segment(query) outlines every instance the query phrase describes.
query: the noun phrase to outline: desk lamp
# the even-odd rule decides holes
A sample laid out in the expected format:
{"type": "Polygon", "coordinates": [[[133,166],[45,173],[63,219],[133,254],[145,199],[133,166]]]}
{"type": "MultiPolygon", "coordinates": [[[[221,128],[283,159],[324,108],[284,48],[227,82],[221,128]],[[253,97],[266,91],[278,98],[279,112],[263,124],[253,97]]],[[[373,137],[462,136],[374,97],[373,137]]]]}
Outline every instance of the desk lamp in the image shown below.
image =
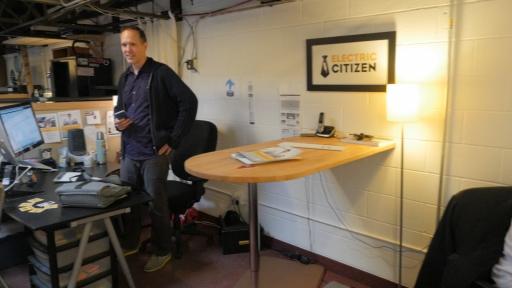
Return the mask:
{"type": "Polygon", "coordinates": [[[404,188],[404,123],[415,121],[418,113],[419,101],[419,95],[417,86],[410,84],[387,84],[387,97],[386,101],[387,105],[387,121],[400,123],[401,134],[400,137],[401,141],[400,156],[400,190],[399,241],[399,262],[398,281],[399,287],[402,287],[402,264],[403,242],[403,220],[404,188]]]}

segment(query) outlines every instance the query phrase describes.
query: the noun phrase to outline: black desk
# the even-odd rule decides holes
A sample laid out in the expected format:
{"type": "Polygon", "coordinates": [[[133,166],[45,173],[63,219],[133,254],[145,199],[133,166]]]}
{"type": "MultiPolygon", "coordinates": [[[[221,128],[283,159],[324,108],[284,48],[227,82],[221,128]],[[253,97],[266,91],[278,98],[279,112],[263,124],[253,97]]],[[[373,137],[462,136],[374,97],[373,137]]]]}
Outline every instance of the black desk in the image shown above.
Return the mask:
{"type": "MultiPolygon", "coordinates": [[[[74,227],[80,225],[85,225],[84,231],[79,246],[78,255],[73,267],[72,277],[70,279],[68,287],[75,287],[78,275],[82,262],[84,253],[89,237],[90,230],[92,226],[92,222],[99,220],[104,220],[111,243],[114,249],[119,263],[124,273],[130,287],[135,287],[116,234],[112,226],[110,217],[129,212],[131,207],[140,204],[145,203],[151,200],[151,196],[143,192],[135,193],[130,193],[129,196],[119,201],[104,209],[67,207],[62,207],[57,196],[54,191],[59,185],[52,181],[59,172],[52,172],[48,173],[42,172],[39,176],[39,184],[43,185],[45,192],[17,198],[5,199],[4,212],[16,220],[32,230],[42,229],[52,236],[54,230],[66,227],[74,227]],[[31,213],[23,212],[18,209],[18,205],[34,198],[40,198],[46,201],[54,201],[59,204],[59,207],[46,210],[40,213],[31,213]]],[[[87,168],[86,172],[94,176],[100,177],[105,175],[108,171],[106,166],[99,166],[91,168],[87,168]]],[[[54,266],[55,270],[50,273],[54,274],[57,273],[57,262],[56,257],[50,257],[50,267],[54,266]]],[[[57,278],[52,276],[52,287],[59,283],[57,278]]],[[[48,244],[55,246],[54,241],[48,241],[48,244]]],[[[49,250],[53,247],[49,246],[49,250]]]]}

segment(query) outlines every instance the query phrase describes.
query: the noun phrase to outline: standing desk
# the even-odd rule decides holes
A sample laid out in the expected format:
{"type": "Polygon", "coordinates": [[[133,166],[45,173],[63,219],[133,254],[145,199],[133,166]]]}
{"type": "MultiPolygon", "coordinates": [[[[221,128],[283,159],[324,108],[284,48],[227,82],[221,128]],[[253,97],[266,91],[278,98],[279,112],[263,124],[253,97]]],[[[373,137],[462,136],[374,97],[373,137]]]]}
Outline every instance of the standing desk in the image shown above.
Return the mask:
{"type": "MultiPolygon", "coordinates": [[[[135,287],[131,274],[119,243],[118,237],[112,226],[110,217],[129,212],[131,207],[151,201],[151,196],[143,192],[137,193],[129,193],[128,197],[118,201],[106,208],[101,209],[95,208],[61,207],[58,196],[55,191],[59,184],[52,182],[58,172],[44,173],[40,173],[39,185],[44,188],[44,192],[28,196],[9,199],[5,199],[4,211],[15,220],[32,230],[36,230],[41,229],[47,232],[48,238],[48,247],[52,287],[59,287],[58,282],[58,271],[54,237],[53,231],[67,227],[75,227],[79,225],[85,225],[78,248],[78,254],[73,266],[72,275],[69,282],[68,287],[75,287],[77,278],[82,262],[84,254],[93,222],[99,220],[103,220],[111,243],[117,257],[118,261],[130,287],[135,287]],[[31,213],[23,212],[18,209],[18,205],[32,198],[41,198],[45,201],[53,201],[59,204],[59,208],[49,209],[40,213],[31,213]]],[[[86,169],[86,172],[94,176],[104,176],[108,170],[106,165],[86,169]]],[[[113,279],[116,279],[116,275],[113,275],[113,279]]]]}
{"type": "Polygon", "coordinates": [[[341,143],[340,139],[313,137],[292,137],[284,139],[243,146],[202,154],[188,159],[185,163],[186,170],[191,174],[205,179],[237,183],[248,183],[249,204],[250,260],[250,271],[246,272],[236,286],[239,287],[319,287],[323,274],[323,267],[316,265],[303,265],[287,260],[269,257],[262,257],[260,266],[258,239],[259,235],[257,187],[257,183],[289,180],[305,176],[374,155],[394,148],[394,144],[379,147],[341,143]],[[231,157],[233,153],[243,151],[251,151],[274,146],[283,141],[310,143],[329,145],[339,145],[345,147],[343,151],[308,149],[302,148],[300,159],[275,162],[247,167],[231,157]]]}

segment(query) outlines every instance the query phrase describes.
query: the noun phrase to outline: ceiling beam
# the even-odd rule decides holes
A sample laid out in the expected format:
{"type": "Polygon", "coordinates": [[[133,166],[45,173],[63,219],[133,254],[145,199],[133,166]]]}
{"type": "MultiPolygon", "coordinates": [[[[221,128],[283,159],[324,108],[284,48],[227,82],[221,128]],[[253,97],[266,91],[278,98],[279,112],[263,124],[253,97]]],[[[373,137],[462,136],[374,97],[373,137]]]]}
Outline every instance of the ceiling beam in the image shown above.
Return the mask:
{"type": "Polygon", "coordinates": [[[166,14],[164,15],[154,14],[150,13],[133,11],[125,9],[105,9],[114,14],[121,16],[121,15],[139,17],[150,18],[167,20],[170,17],[166,14]]]}
{"type": "Polygon", "coordinates": [[[5,2],[1,2],[2,5],[0,7],[0,14],[1,16],[3,12],[7,4],[6,5],[6,0],[5,2]]]}
{"type": "Polygon", "coordinates": [[[21,0],[22,2],[37,3],[51,5],[60,5],[62,4],[58,1],[60,0],[21,0]]]}
{"type": "Polygon", "coordinates": [[[35,17],[41,17],[41,15],[38,10],[34,8],[34,4],[30,4],[30,3],[23,2],[23,3],[34,16],[35,14],[35,17]]]}
{"type": "MultiPolygon", "coordinates": [[[[126,1],[112,0],[97,6],[98,8],[106,10],[110,10],[116,8],[121,9],[143,4],[149,2],[153,1],[151,0],[139,0],[135,3],[132,1],[126,1]]],[[[96,17],[100,15],[102,15],[94,9],[89,7],[83,7],[84,12],[83,10],[75,19],[76,20],[81,20],[96,17]]]]}
{"type": "Polygon", "coordinates": [[[18,24],[22,23],[22,21],[13,19],[11,18],[0,17],[0,23],[18,24]]]}
{"type": "Polygon", "coordinates": [[[9,14],[14,18],[16,18],[21,24],[23,20],[24,19],[22,19],[8,7],[5,7],[5,11],[9,14]]]}
{"type": "Polygon", "coordinates": [[[41,17],[28,21],[25,22],[13,27],[11,27],[2,31],[0,31],[0,36],[3,35],[8,35],[13,34],[10,32],[23,28],[54,18],[62,15],[70,11],[96,0],[84,0],[84,1],[75,5],[72,5],[53,12],[41,17]]]}
{"type": "MultiPolygon", "coordinates": [[[[60,0],[0,0],[0,41],[2,36],[21,35],[31,36],[36,33],[28,28],[31,26],[40,24],[63,28],[60,30],[70,31],[73,33],[87,33],[94,34],[104,32],[119,32],[119,28],[122,23],[132,22],[142,18],[149,19],[169,19],[168,13],[149,13],[136,11],[138,6],[144,3],[151,2],[153,0],[101,0],[83,0],[79,1],[71,0],[64,0],[65,2],[76,3],[67,7],[62,6],[60,0]],[[93,8],[88,6],[92,4],[113,15],[111,23],[101,25],[87,24],[80,24],[76,23],[78,20],[89,19],[93,20],[102,14],[93,8]]],[[[181,0],[169,0],[173,7],[173,13],[177,16],[181,14],[180,9],[181,0]]],[[[59,36],[60,32],[52,32],[54,36],[59,36]]],[[[46,32],[37,31],[37,33],[50,33],[46,32]]]]}
{"type": "Polygon", "coordinates": [[[112,28],[110,28],[110,25],[93,25],[83,24],[65,23],[61,23],[51,22],[44,25],[50,26],[66,28],[80,30],[88,31],[109,32],[117,32],[112,28]]]}

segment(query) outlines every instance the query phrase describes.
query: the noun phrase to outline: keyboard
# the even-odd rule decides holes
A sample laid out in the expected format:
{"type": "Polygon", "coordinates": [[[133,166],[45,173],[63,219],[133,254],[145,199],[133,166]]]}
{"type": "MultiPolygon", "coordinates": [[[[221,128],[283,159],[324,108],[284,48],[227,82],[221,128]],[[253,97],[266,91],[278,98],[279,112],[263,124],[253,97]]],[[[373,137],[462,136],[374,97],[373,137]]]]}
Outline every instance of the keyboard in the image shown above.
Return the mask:
{"type": "Polygon", "coordinates": [[[311,143],[291,142],[282,142],[278,144],[278,146],[283,147],[292,147],[296,148],[315,149],[324,150],[339,151],[343,151],[345,147],[341,146],[333,145],[315,144],[311,143]]]}

